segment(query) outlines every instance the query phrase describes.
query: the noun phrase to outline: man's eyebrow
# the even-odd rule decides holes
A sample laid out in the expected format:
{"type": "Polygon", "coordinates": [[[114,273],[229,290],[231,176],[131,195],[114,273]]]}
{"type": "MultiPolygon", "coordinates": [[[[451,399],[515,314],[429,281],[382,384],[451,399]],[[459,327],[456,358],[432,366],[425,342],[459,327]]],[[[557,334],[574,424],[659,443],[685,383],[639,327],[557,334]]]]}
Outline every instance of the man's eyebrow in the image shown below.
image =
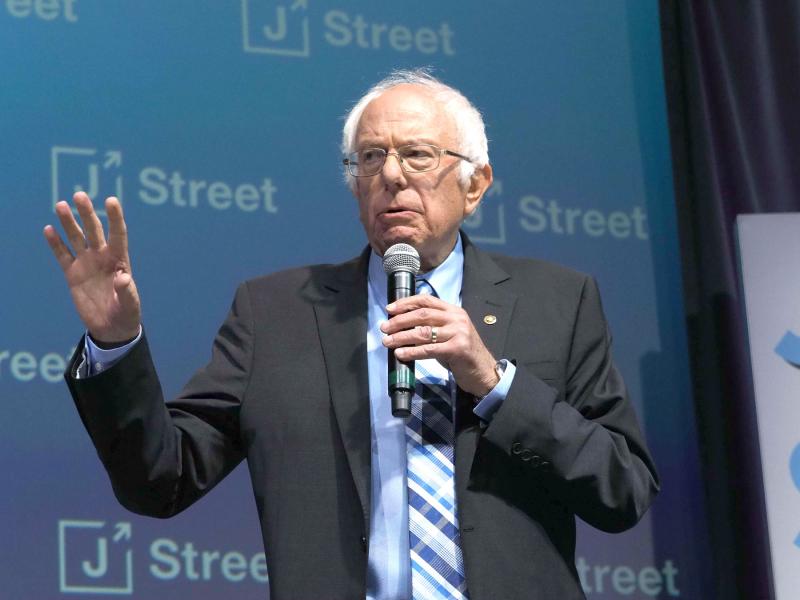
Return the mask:
{"type": "MultiPolygon", "coordinates": [[[[421,144],[439,146],[441,144],[433,139],[426,136],[417,136],[403,140],[399,145],[400,146],[416,145],[421,144]]],[[[380,148],[385,149],[387,145],[376,140],[367,139],[356,145],[356,149],[361,150],[368,148],[380,148]]]]}
{"type": "Polygon", "coordinates": [[[386,146],[376,141],[369,141],[369,140],[358,144],[357,143],[355,147],[360,150],[368,148],[383,148],[386,146]]]}

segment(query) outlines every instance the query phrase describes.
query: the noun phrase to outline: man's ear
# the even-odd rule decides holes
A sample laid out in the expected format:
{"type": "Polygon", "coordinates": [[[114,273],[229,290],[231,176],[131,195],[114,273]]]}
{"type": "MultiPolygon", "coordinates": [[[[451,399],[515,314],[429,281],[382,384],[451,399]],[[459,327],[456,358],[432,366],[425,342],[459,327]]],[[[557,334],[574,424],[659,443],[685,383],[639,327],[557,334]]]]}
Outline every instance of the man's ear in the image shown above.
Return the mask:
{"type": "Polygon", "coordinates": [[[493,180],[493,171],[491,165],[487,164],[480,168],[477,168],[471,177],[469,182],[469,186],[466,193],[465,202],[464,217],[471,215],[477,208],[483,196],[491,185],[493,180]]]}

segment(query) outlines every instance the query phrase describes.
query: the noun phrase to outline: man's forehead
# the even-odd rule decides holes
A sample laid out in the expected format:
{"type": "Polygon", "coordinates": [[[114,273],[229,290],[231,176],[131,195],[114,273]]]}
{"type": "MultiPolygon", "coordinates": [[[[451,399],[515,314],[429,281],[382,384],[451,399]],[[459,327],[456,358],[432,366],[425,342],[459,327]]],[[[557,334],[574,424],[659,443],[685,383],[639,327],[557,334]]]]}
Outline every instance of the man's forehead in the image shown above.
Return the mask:
{"type": "Polygon", "coordinates": [[[360,141],[381,138],[388,135],[406,138],[411,141],[441,142],[443,137],[452,138],[454,125],[452,118],[445,112],[444,107],[435,97],[432,91],[421,86],[404,84],[390,89],[371,101],[366,107],[359,120],[356,130],[356,139],[360,141]]]}

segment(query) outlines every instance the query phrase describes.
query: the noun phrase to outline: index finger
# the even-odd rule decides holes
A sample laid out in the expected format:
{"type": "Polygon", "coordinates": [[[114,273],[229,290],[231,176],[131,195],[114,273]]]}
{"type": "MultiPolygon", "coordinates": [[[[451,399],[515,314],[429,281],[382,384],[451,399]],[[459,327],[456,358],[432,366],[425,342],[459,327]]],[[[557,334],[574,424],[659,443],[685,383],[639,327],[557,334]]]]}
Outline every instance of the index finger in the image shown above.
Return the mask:
{"type": "Polygon", "coordinates": [[[447,310],[453,306],[437,297],[430,294],[419,294],[410,297],[399,299],[387,306],[387,310],[390,315],[398,314],[422,308],[429,308],[439,310],[447,310]]]}

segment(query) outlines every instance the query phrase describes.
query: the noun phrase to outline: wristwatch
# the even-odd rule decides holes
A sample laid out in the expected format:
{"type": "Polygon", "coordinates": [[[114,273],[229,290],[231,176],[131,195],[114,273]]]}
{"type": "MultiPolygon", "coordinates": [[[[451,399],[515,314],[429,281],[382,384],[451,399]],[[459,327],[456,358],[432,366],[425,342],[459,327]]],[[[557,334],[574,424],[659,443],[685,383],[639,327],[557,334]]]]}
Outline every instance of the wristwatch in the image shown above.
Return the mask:
{"type": "Polygon", "coordinates": [[[500,380],[503,377],[505,372],[507,363],[505,359],[500,359],[502,360],[497,361],[495,365],[495,370],[500,380]]]}
{"type": "MultiPolygon", "coordinates": [[[[501,359],[495,363],[495,371],[498,377],[498,384],[504,375],[506,369],[507,363],[505,359],[501,359]]],[[[475,396],[475,404],[479,403],[482,400],[495,388],[493,387],[484,395],[480,397],[475,396]]]]}

